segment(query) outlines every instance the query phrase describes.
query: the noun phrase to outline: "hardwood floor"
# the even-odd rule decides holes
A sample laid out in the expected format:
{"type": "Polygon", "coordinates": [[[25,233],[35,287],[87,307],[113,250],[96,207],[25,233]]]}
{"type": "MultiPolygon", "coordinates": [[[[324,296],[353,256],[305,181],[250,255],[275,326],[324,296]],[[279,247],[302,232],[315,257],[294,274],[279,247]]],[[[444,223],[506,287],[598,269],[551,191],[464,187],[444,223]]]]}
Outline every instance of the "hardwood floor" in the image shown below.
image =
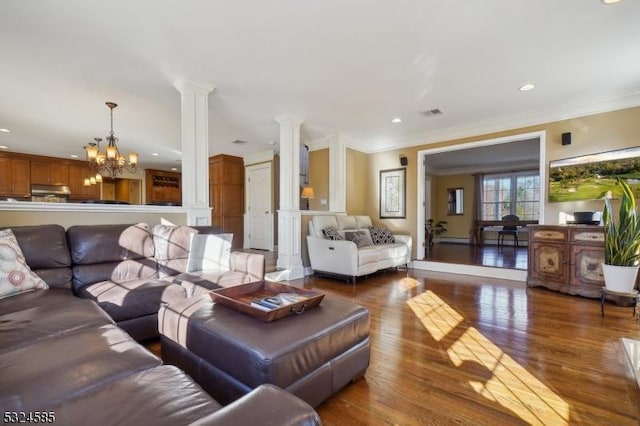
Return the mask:
{"type": "Polygon", "coordinates": [[[500,247],[493,245],[476,246],[472,245],[447,243],[439,243],[431,246],[426,255],[424,260],[449,263],[474,265],[492,267],[496,267],[527,270],[528,254],[528,250],[526,246],[517,248],[511,245],[505,245],[500,247]]]}
{"type": "Polygon", "coordinates": [[[520,283],[408,270],[376,275],[359,281],[355,286],[339,281],[309,278],[290,283],[322,291],[331,296],[349,300],[367,307],[371,315],[372,362],[364,378],[346,387],[317,408],[325,425],[386,424],[410,425],[415,424],[640,424],[640,389],[632,378],[620,341],[621,336],[640,339],[640,324],[632,319],[632,309],[606,305],[605,317],[601,317],[599,301],[566,295],[538,288],[527,289],[520,283]]]}
{"type": "Polygon", "coordinates": [[[288,283],[324,292],[329,296],[352,301],[368,308],[371,315],[371,363],[363,378],[347,386],[316,408],[325,425],[522,424],[601,424],[640,425],[640,389],[633,378],[620,341],[622,337],[640,339],[640,324],[632,319],[632,308],[607,304],[604,317],[600,316],[599,300],[566,295],[539,288],[526,288],[522,283],[409,269],[408,271],[387,272],[360,279],[355,286],[342,281],[309,277],[288,283]]]}

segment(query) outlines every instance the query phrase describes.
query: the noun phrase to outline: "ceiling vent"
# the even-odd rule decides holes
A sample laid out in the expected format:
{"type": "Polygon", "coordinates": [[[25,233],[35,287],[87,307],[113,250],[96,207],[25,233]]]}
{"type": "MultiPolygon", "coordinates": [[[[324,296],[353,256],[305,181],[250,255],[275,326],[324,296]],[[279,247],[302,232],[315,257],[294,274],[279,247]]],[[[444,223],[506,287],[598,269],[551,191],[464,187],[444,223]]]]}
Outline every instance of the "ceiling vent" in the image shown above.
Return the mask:
{"type": "Polygon", "coordinates": [[[239,145],[243,145],[248,143],[248,141],[242,140],[235,140],[231,143],[239,145]]]}
{"type": "Polygon", "coordinates": [[[422,112],[423,115],[428,117],[442,114],[442,112],[440,109],[436,108],[437,109],[433,109],[425,111],[422,112]]]}

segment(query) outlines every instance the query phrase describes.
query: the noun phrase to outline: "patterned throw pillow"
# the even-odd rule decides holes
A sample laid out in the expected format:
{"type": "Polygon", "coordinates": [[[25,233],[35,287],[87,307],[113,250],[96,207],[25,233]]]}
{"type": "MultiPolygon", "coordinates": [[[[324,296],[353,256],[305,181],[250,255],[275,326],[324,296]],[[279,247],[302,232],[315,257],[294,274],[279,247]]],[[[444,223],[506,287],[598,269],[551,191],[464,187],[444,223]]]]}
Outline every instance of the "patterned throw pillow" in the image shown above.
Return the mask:
{"type": "Polygon", "coordinates": [[[335,227],[327,227],[322,230],[322,232],[325,238],[329,240],[344,240],[344,238],[335,227]]]}
{"type": "Polygon", "coordinates": [[[369,229],[374,245],[387,244],[391,244],[395,243],[395,239],[389,230],[384,228],[376,228],[372,226],[369,229]]]}
{"type": "Polygon", "coordinates": [[[368,232],[361,230],[356,231],[349,231],[345,232],[345,238],[346,240],[354,242],[358,248],[363,247],[375,245],[374,244],[368,232]]]}
{"type": "Polygon", "coordinates": [[[37,275],[32,271],[27,264],[21,249],[14,234],[10,229],[0,231],[0,299],[30,291],[40,289],[48,289],[48,285],[37,275]]]}

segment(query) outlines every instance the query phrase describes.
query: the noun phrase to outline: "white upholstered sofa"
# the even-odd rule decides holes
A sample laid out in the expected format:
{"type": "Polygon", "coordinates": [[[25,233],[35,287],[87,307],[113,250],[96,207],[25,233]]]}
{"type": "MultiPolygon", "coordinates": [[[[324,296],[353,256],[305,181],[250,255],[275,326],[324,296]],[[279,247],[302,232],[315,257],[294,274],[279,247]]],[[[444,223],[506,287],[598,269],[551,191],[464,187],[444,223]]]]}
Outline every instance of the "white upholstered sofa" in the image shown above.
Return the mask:
{"type": "Polygon", "coordinates": [[[369,216],[337,215],[321,215],[313,217],[309,224],[309,234],[307,238],[308,253],[312,269],[316,275],[335,275],[349,278],[354,284],[357,277],[370,274],[383,269],[407,265],[411,258],[412,244],[412,239],[410,235],[392,235],[395,242],[364,245],[348,240],[360,231],[364,231],[370,235],[371,220],[369,216]],[[326,238],[325,233],[331,234],[336,232],[343,240],[333,240],[326,238]]]}

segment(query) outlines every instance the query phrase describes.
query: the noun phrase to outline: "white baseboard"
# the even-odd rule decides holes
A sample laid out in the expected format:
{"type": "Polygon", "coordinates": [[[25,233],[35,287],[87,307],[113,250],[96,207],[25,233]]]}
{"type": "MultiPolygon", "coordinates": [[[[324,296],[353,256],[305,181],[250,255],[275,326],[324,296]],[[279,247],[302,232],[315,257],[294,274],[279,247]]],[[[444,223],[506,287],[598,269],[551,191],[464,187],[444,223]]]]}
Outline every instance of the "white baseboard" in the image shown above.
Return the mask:
{"type": "Polygon", "coordinates": [[[419,260],[412,260],[411,265],[414,269],[457,274],[470,275],[484,277],[526,282],[527,274],[527,270],[521,270],[504,268],[488,267],[473,265],[454,264],[419,260]]]}

